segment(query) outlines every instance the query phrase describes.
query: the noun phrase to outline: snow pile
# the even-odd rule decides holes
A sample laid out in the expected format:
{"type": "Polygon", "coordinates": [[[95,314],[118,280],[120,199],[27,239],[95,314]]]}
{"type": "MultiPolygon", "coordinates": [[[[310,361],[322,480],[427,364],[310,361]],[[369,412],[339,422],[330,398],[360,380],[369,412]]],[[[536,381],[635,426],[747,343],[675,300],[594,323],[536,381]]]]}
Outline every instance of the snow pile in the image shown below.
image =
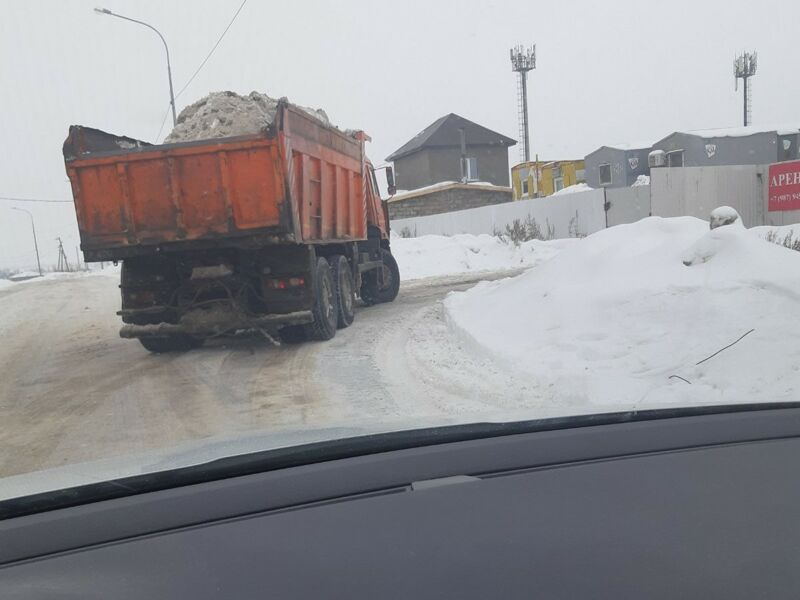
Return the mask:
{"type": "Polygon", "coordinates": [[[8,279],[13,282],[19,282],[37,278],[41,276],[38,271],[21,271],[9,276],[8,279]]]}
{"type": "Polygon", "coordinates": [[[758,226],[749,229],[763,239],[771,238],[781,242],[788,237],[790,239],[800,239],[800,224],[789,224],[791,225],[773,226],[758,226]]]}
{"type": "Polygon", "coordinates": [[[650,185],[650,176],[646,175],[638,175],[636,181],[630,187],[645,186],[650,185]]]}
{"type": "Polygon", "coordinates": [[[588,184],[584,183],[579,183],[563,188],[560,190],[553,193],[552,196],[556,196],[582,192],[591,190],[592,189],[588,184]]]}
{"type": "Polygon", "coordinates": [[[673,403],[689,404],[796,400],[800,387],[800,319],[800,253],[764,241],[741,226],[724,226],[710,231],[707,222],[690,217],[666,219],[654,216],[629,225],[622,225],[593,234],[534,269],[510,280],[482,283],[467,292],[453,293],[444,301],[448,325],[470,350],[495,359],[516,373],[525,373],[533,384],[532,399],[564,405],[601,404],[645,407],[673,403]],[[703,363],[704,359],[746,334],[740,342],[703,363]]]}
{"type": "Polygon", "coordinates": [[[564,248],[576,243],[575,239],[544,241],[534,240],[522,243],[517,247],[511,242],[489,234],[477,235],[462,234],[449,237],[433,235],[427,235],[414,238],[405,238],[393,236],[391,242],[392,252],[397,260],[402,281],[431,277],[445,276],[484,271],[499,271],[532,266],[552,257],[564,248]]]}
{"type": "Polygon", "coordinates": [[[466,183],[453,181],[443,181],[430,185],[408,190],[404,189],[398,189],[393,197],[389,201],[397,200],[407,195],[416,195],[421,193],[425,193],[458,185],[464,185],[490,187],[506,190],[511,188],[496,185],[490,182],[480,181],[471,181],[466,183]]]}
{"type": "MultiPolygon", "coordinates": [[[[230,91],[223,91],[210,94],[183,109],[178,117],[176,128],[165,138],[164,143],[171,143],[254,134],[264,132],[274,121],[277,111],[278,100],[265,94],[253,91],[245,97],[230,91]]],[[[298,107],[329,125],[327,114],[323,110],[304,107],[298,107]]]]}
{"type": "Polygon", "coordinates": [[[729,206],[721,206],[714,209],[710,214],[710,229],[714,229],[726,225],[737,224],[735,225],[741,227],[743,226],[740,215],[738,213],[735,209],[729,206]]]}

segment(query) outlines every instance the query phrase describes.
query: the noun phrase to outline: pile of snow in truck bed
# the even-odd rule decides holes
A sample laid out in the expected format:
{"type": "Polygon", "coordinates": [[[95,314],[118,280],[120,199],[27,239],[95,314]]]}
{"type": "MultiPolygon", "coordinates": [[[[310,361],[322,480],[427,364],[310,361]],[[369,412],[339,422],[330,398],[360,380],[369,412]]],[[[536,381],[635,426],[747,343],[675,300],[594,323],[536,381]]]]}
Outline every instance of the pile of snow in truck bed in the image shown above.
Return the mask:
{"type": "MultiPolygon", "coordinates": [[[[210,94],[183,109],[179,115],[174,130],[164,139],[165,143],[173,143],[260,133],[271,125],[276,116],[278,100],[265,94],[254,91],[244,97],[229,90],[210,94]]],[[[326,123],[331,124],[324,110],[304,107],[298,107],[326,123]]]]}
{"type": "Polygon", "coordinates": [[[438,277],[485,271],[501,271],[533,266],[550,258],[566,247],[579,241],[574,239],[543,241],[534,240],[517,244],[486,234],[480,235],[460,234],[452,236],[427,235],[414,238],[403,238],[393,234],[391,242],[392,252],[398,263],[402,281],[431,277],[438,277]]]}
{"type": "Polygon", "coordinates": [[[675,402],[688,404],[781,401],[797,400],[800,382],[800,253],[763,240],[755,233],[735,224],[709,230],[709,223],[690,217],[666,219],[655,217],[598,232],[562,251],[550,260],[514,279],[482,283],[468,291],[449,295],[444,302],[448,326],[468,349],[527,376],[533,389],[531,398],[563,404],[607,404],[644,407],[675,402]],[[746,334],[739,342],[710,359],[701,361],[746,334]]]}

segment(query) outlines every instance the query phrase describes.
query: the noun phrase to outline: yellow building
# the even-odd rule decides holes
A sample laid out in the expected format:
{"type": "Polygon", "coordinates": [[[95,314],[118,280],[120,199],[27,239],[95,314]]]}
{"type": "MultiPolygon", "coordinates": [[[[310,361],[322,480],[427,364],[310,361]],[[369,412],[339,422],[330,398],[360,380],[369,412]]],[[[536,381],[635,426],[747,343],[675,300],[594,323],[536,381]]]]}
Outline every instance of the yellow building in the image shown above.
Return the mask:
{"type": "Polygon", "coordinates": [[[517,200],[548,196],[564,188],[584,181],[584,160],[541,161],[532,161],[518,164],[511,168],[513,199],[517,200]]]}

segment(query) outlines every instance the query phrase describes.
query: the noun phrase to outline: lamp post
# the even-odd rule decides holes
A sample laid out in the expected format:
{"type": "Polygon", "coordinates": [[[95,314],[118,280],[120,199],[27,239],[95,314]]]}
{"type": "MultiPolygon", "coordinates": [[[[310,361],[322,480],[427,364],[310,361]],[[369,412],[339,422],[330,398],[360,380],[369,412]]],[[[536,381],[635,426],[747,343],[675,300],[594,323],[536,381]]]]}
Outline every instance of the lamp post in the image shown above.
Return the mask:
{"type": "Polygon", "coordinates": [[[42,271],[39,254],[34,222],[33,215],[28,210],[16,207],[11,207],[11,209],[27,213],[31,220],[32,229],[35,249],[39,274],[42,277],[42,271]]]}
{"type": "Polygon", "coordinates": [[[105,8],[95,8],[94,12],[100,15],[109,15],[142,25],[154,31],[160,38],[164,45],[166,53],[170,98],[170,102],[173,120],[173,127],[177,123],[175,103],[172,78],[169,51],[166,41],[162,34],[154,27],[145,22],[124,16],[113,12],[105,8]]]}

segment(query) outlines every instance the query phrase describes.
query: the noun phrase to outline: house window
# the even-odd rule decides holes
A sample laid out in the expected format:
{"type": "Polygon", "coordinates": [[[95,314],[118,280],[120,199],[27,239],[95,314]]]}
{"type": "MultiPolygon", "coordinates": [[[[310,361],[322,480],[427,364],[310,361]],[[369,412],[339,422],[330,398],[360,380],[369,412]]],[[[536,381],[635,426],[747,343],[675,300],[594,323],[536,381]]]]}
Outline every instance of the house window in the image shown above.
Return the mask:
{"type": "Polygon", "coordinates": [[[529,193],[529,183],[527,178],[526,178],[522,180],[522,195],[523,197],[527,197],[529,193]]]}
{"type": "Polygon", "coordinates": [[[610,164],[600,164],[599,167],[599,185],[610,185],[612,182],[612,172],[610,164]]]}
{"type": "Polygon", "coordinates": [[[554,192],[557,192],[564,188],[564,182],[563,177],[558,177],[554,179],[554,192]]]}
{"type": "Polygon", "coordinates": [[[477,158],[465,158],[465,176],[467,181],[477,181],[478,179],[477,158]]]}
{"type": "Polygon", "coordinates": [[[675,150],[677,151],[667,152],[667,167],[684,167],[684,150],[675,150]]]}

